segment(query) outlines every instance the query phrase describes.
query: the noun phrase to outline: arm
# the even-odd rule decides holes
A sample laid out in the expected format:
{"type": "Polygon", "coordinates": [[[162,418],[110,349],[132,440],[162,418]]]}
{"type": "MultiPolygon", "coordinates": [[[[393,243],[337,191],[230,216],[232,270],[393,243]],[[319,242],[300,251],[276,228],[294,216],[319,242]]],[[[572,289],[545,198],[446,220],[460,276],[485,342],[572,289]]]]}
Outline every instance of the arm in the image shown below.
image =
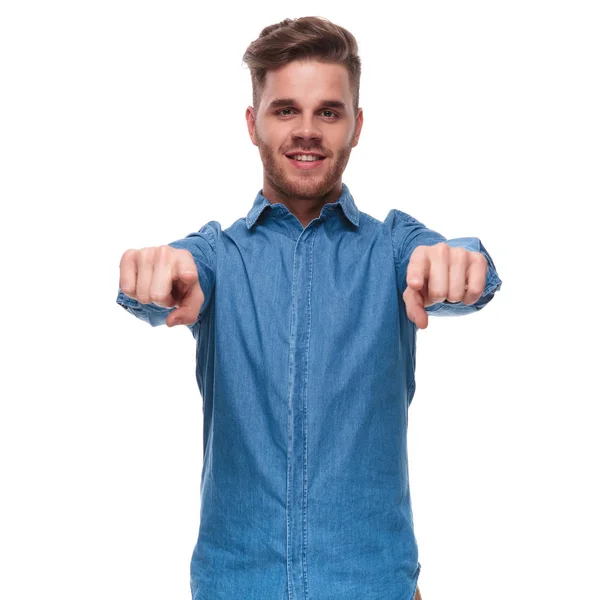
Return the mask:
{"type": "Polygon", "coordinates": [[[496,292],[500,290],[502,282],[497,273],[493,260],[479,239],[475,237],[466,237],[447,239],[439,233],[426,227],[423,223],[404,212],[394,209],[389,212],[385,222],[390,226],[399,292],[403,295],[407,287],[406,277],[408,264],[415,249],[419,246],[431,246],[443,242],[452,247],[461,247],[467,250],[481,253],[487,260],[487,271],[485,285],[482,295],[474,304],[468,305],[461,302],[451,303],[446,300],[425,307],[426,312],[431,315],[442,316],[457,316],[472,313],[478,311],[490,302],[496,292]]]}
{"type": "MultiPolygon", "coordinates": [[[[198,272],[198,278],[201,289],[204,295],[204,299],[197,318],[193,324],[187,325],[192,330],[204,314],[212,298],[215,285],[216,253],[218,238],[221,232],[221,225],[215,221],[211,221],[202,227],[199,231],[188,234],[185,238],[169,243],[168,246],[178,249],[188,250],[192,256],[198,272]]],[[[154,327],[165,324],[167,317],[175,308],[162,307],[154,303],[143,304],[137,300],[126,295],[119,286],[116,302],[130,313],[154,327]]]]}

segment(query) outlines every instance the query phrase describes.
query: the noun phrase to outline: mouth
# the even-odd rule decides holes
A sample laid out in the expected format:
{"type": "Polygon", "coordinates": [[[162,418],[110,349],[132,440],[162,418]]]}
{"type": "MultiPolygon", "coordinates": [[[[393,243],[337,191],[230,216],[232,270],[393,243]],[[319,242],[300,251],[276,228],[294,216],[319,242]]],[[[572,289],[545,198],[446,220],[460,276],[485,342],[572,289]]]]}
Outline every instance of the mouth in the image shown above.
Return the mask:
{"type": "Polygon", "coordinates": [[[294,167],[303,170],[310,170],[319,168],[323,163],[326,157],[317,153],[313,154],[300,153],[298,154],[285,154],[286,157],[294,167]]]}

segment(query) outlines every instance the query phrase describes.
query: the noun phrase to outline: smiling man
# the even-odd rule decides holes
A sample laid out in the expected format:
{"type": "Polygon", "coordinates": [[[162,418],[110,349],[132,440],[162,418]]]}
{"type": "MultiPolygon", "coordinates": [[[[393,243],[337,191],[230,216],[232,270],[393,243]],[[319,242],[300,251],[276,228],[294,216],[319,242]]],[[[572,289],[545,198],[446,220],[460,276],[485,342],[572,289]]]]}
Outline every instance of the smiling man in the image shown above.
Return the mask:
{"type": "Polygon", "coordinates": [[[306,227],[313,218],[318,218],[321,208],[327,203],[334,203],[342,194],[342,175],[348,162],[352,148],[357,145],[363,121],[363,111],[354,104],[348,68],[341,64],[320,62],[313,60],[295,60],[276,69],[265,71],[264,82],[254,84],[260,89],[254,107],[248,107],[246,111],[249,133],[254,144],[258,146],[264,169],[262,194],[272,203],[282,202],[306,227]]]}
{"type": "Polygon", "coordinates": [[[258,148],[263,165],[263,183],[246,215],[224,230],[217,220],[170,244],[126,251],[121,258],[118,303],[151,326],[185,324],[196,339],[197,381],[203,400],[203,453],[200,527],[190,566],[192,600],[409,600],[421,598],[417,583],[421,568],[412,517],[407,450],[408,410],[415,393],[416,335],[432,315],[458,316],[475,313],[487,305],[502,285],[491,258],[477,237],[447,239],[401,210],[392,208],[383,222],[361,211],[341,178],[363,127],[363,112],[359,105],[360,62],[355,38],[347,30],[319,17],[304,17],[267,26],[243,55],[252,77],[253,103],[245,112],[250,139],[258,148]]]}

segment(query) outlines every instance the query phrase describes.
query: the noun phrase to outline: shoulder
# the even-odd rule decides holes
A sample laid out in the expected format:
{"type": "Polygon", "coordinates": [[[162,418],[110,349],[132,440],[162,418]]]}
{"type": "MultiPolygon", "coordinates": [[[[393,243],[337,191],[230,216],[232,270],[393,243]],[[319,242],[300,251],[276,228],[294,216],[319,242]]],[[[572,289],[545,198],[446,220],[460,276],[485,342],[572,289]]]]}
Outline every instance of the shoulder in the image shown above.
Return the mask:
{"type": "Polygon", "coordinates": [[[388,213],[383,223],[392,230],[396,229],[401,228],[406,225],[423,225],[420,221],[411,215],[401,210],[397,209],[391,209],[388,213]]]}

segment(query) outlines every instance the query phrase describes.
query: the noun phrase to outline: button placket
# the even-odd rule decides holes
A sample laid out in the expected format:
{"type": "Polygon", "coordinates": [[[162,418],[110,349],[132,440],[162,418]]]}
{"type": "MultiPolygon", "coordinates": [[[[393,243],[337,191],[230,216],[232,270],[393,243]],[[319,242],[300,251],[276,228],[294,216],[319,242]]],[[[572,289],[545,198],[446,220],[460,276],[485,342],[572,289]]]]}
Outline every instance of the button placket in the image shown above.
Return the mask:
{"type": "Polygon", "coordinates": [[[311,287],[313,272],[313,250],[318,220],[314,220],[299,235],[294,251],[290,324],[288,415],[287,497],[286,507],[288,600],[308,600],[308,587],[307,558],[306,554],[308,521],[307,506],[307,412],[308,356],[311,319],[311,287]]]}

